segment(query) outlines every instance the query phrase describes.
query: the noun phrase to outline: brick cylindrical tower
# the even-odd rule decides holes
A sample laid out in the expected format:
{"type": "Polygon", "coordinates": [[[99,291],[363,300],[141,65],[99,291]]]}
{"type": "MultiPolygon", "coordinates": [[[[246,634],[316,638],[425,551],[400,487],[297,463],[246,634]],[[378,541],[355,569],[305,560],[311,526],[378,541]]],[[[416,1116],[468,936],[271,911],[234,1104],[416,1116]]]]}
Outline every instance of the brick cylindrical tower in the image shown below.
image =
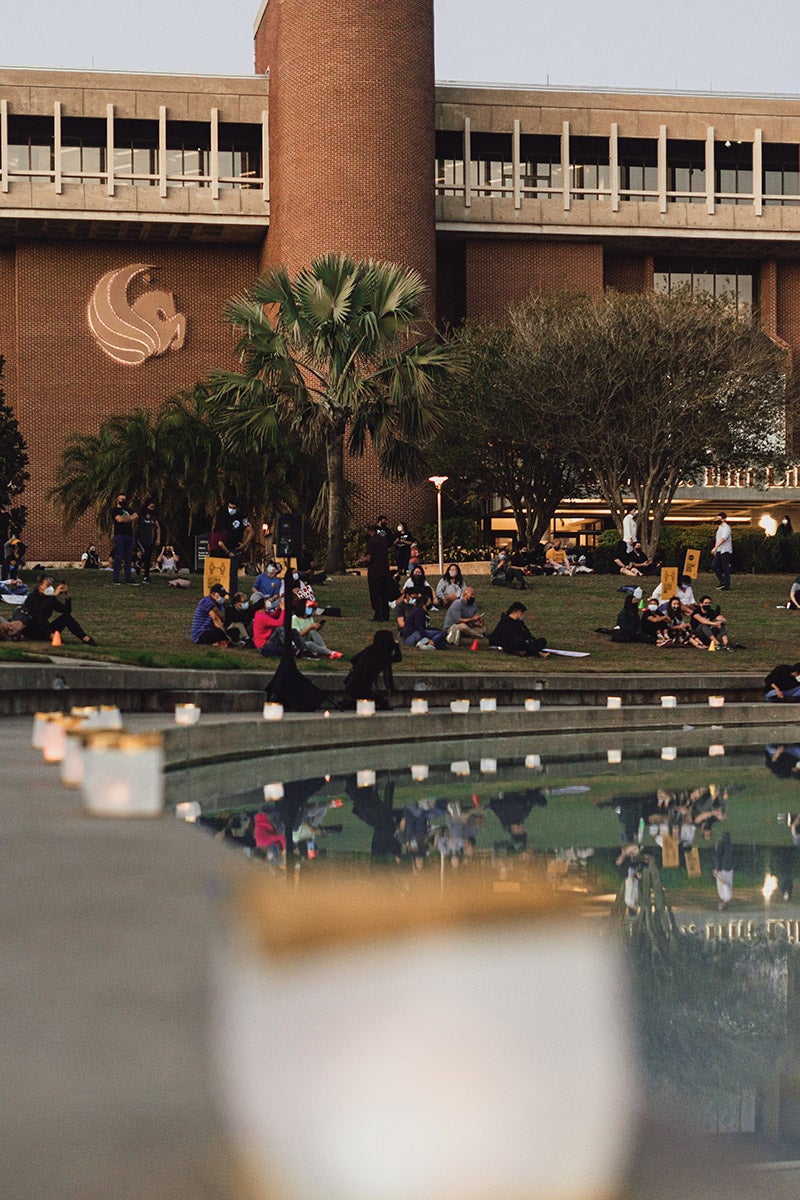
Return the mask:
{"type": "Polygon", "coordinates": [[[380,0],[267,0],[255,36],[256,72],[269,71],[270,227],[266,241],[264,265],[285,264],[292,273],[323,253],[336,252],[397,262],[419,270],[430,289],[429,312],[434,313],[435,255],[434,173],[435,147],[433,0],[407,0],[401,5],[380,0]]]}
{"type": "MultiPolygon", "coordinates": [[[[436,250],[434,174],[435,154],[435,100],[433,0],[407,0],[401,5],[383,0],[265,0],[255,32],[255,72],[269,72],[270,225],[260,266],[286,265],[291,275],[320,255],[336,253],[395,262],[418,271],[427,285],[426,308],[432,320],[435,316],[436,250]]],[[[415,524],[432,517],[433,488],[411,488],[382,478],[370,448],[363,459],[348,462],[347,473],[360,487],[354,515],[358,522],[383,513],[415,524]]]]}

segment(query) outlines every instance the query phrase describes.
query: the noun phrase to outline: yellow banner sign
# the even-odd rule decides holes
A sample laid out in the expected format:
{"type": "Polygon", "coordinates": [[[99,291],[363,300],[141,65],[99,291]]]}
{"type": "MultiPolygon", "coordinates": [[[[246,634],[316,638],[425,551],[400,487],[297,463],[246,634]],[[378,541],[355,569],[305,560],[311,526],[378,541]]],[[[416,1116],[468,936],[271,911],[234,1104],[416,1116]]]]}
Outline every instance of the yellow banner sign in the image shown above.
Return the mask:
{"type": "Polygon", "coordinates": [[[678,583],[678,569],[675,567],[662,568],[661,575],[661,595],[662,601],[667,601],[676,595],[678,583]]]}
{"type": "Polygon", "coordinates": [[[695,549],[687,549],[682,573],[693,579],[697,578],[699,573],[700,555],[700,551],[695,549]]]}

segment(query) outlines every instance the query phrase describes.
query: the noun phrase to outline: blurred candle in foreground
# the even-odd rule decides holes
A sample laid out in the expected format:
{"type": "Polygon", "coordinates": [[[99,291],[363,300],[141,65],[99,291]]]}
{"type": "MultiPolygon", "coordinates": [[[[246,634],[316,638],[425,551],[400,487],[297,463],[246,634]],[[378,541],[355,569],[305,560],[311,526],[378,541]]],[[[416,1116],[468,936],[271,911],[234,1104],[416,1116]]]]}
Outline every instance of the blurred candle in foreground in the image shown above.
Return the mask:
{"type": "Polygon", "coordinates": [[[82,793],[85,810],[95,815],[110,817],[138,817],[159,815],[163,810],[163,743],[161,734],[153,732],[132,734],[113,730],[89,730],[82,733],[83,749],[83,772],[82,793]]]}
{"type": "Polygon", "coordinates": [[[232,935],[220,944],[215,966],[216,1009],[211,1020],[221,1103],[249,1197],[268,1200],[278,1195],[296,1200],[453,1200],[607,1200],[620,1191],[637,1121],[638,1091],[623,966],[614,938],[598,938],[596,926],[566,909],[567,899],[532,887],[522,892],[495,891],[475,878],[455,881],[440,895],[437,880],[419,880],[410,888],[343,877],[305,879],[287,904],[285,884],[243,877],[234,907],[232,935]],[[267,1013],[271,1029],[295,1029],[295,1038],[259,1037],[267,1013]]]}

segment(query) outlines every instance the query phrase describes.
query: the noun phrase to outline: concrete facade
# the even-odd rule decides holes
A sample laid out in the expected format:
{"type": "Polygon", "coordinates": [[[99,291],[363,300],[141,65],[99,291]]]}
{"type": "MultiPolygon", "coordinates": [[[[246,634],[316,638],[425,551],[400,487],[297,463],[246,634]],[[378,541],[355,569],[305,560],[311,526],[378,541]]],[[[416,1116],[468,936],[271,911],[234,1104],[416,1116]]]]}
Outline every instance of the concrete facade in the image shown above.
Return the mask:
{"type": "MultiPolygon", "coordinates": [[[[256,74],[251,78],[161,76],[17,69],[0,73],[0,352],[6,359],[3,385],[28,442],[31,461],[26,538],[36,559],[75,557],[95,531],[87,521],[65,540],[47,498],[66,434],[94,432],[109,414],[141,407],[152,410],[230,359],[231,336],[221,319],[221,306],[266,267],[283,262],[293,271],[321,252],[338,251],[402,262],[421,272],[439,322],[496,317],[530,291],[641,291],[689,283],[697,290],[731,294],[796,355],[800,352],[800,99],[434,85],[432,0],[418,0],[397,10],[373,0],[266,0],[257,13],[254,27],[256,74]],[[104,344],[97,327],[111,323],[117,331],[104,344]],[[136,326],[124,338],[118,322],[136,326]]],[[[415,521],[427,515],[434,496],[382,482],[371,457],[350,467],[361,488],[358,517],[384,512],[415,521]]],[[[720,476],[708,480],[708,500],[747,515],[765,502],[746,479],[720,476]]],[[[775,480],[770,501],[799,508],[800,488],[796,477],[775,480]]]]}

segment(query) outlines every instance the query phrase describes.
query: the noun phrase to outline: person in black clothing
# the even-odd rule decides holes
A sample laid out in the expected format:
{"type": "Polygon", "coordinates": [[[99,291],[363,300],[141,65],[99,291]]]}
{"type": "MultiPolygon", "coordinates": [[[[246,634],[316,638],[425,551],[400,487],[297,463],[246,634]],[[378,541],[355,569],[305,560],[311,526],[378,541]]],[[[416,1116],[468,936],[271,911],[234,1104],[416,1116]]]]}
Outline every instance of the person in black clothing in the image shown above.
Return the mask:
{"type": "Polygon", "coordinates": [[[138,512],[132,512],[125,491],[117,495],[116,504],[111,510],[111,518],[113,533],[113,569],[112,578],[114,584],[120,584],[120,572],[124,566],[125,584],[132,584],[132,564],[134,552],[134,542],[133,529],[138,517],[138,512]]]}
{"type": "Polygon", "coordinates": [[[370,699],[374,701],[377,709],[387,711],[390,707],[388,697],[393,691],[393,679],[392,664],[402,661],[402,652],[390,630],[380,630],[375,633],[372,643],[353,657],[351,669],[343,684],[348,707],[353,708],[357,699],[370,699]],[[387,696],[384,696],[377,691],[378,680],[382,677],[387,696]]]}
{"type": "Polygon", "coordinates": [[[367,567],[367,573],[370,602],[374,613],[373,620],[379,622],[389,621],[389,604],[392,575],[389,562],[389,554],[391,541],[387,533],[381,534],[376,524],[366,526],[367,540],[364,557],[358,563],[367,567]]]}
{"type": "Polygon", "coordinates": [[[800,662],[793,665],[785,664],[778,664],[769,674],[764,681],[765,699],[771,701],[800,701],[800,662]]]}
{"type": "Polygon", "coordinates": [[[402,581],[408,573],[412,545],[414,541],[413,535],[408,529],[406,523],[401,521],[397,525],[393,551],[397,569],[397,576],[398,582],[402,581]]]}
{"type": "Polygon", "coordinates": [[[489,637],[490,646],[499,648],[508,654],[525,657],[548,657],[545,638],[535,638],[525,624],[522,618],[527,609],[521,602],[514,602],[501,618],[489,637]]]}
{"type": "Polygon", "coordinates": [[[641,622],[638,605],[642,592],[640,588],[636,588],[633,594],[626,595],[622,609],[617,617],[616,625],[612,632],[612,641],[626,643],[641,641],[641,622]]]}
{"type": "Polygon", "coordinates": [[[142,582],[148,583],[155,549],[161,542],[161,527],[156,515],[156,502],[149,498],[144,505],[138,521],[137,532],[137,539],[141,552],[142,582]]]}
{"type": "Polygon", "coordinates": [[[29,595],[18,611],[18,615],[25,621],[24,638],[32,640],[49,641],[55,632],[61,632],[66,629],[86,645],[97,645],[71,614],[72,601],[68,596],[68,586],[64,581],[54,587],[52,579],[46,575],[41,575],[37,581],[36,588],[29,595]]]}
{"type": "Polygon", "coordinates": [[[524,850],[527,846],[527,833],[524,827],[524,823],[534,807],[547,807],[547,789],[535,788],[518,791],[510,791],[501,793],[490,800],[487,807],[494,812],[504,831],[509,837],[515,850],[524,850]]]}

